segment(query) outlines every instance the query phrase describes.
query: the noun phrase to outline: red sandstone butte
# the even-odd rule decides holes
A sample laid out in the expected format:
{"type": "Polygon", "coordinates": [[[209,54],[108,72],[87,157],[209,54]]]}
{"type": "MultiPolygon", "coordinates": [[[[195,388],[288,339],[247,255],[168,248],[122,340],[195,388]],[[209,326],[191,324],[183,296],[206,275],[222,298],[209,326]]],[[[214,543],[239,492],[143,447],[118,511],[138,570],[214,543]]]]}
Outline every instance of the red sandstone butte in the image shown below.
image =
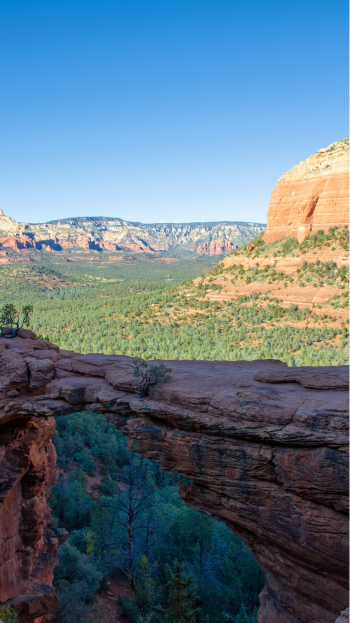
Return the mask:
{"type": "Polygon", "coordinates": [[[320,229],[328,232],[329,226],[341,226],[348,225],[349,219],[349,141],[346,139],[332,144],[293,168],[281,177],[271,195],[267,216],[267,225],[264,235],[264,242],[269,243],[291,236],[297,238],[300,243],[304,238],[320,229]]]}
{"type": "Polygon", "coordinates": [[[236,244],[234,244],[230,241],[226,239],[216,239],[218,240],[213,240],[197,247],[197,253],[199,254],[220,255],[226,252],[230,252],[236,250],[239,246],[236,244]]]}
{"type": "Polygon", "coordinates": [[[259,623],[334,623],[348,605],[348,367],[289,368],[282,362],[270,360],[245,362],[179,361],[165,362],[172,370],[171,382],[152,389],[148,398],[139,399],[132,357],[96,354],[85,355],[62,350],[49,342],[27,338],[0,339],[0,509],[1,517],[0,602],[4,606],[13,605],[19,614],[19,623],[37,622],[57,607],[57,598],[51,584],[57,545],[66,536],[48,525],[49,515],[46,501],[55,480],[55,454],[51,441],[55,416],[86,409],[103,415],[127,436],[130,449],[161,463],[165,470],[177,470],[193,484],[180,486],[180,495],[188,505],[223,522],[246,543],[263,569],[266,585],[260,596],[259,623]]]}

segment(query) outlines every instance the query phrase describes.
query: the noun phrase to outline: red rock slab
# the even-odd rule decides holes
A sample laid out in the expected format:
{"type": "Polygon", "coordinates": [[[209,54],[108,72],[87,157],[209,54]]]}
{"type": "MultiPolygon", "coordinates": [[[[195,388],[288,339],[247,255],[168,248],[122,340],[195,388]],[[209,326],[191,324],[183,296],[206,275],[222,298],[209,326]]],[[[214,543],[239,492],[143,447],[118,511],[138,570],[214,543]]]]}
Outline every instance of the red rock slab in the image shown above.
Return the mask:
{"type": "Polygon", "coordinates": [[[91,354],[87,356],[67,352],[59,353],[60,359],[31,356],[36,352],[57,352],[49,344],[29,339],[40,347],[34,351],[22,348],[20,342],[0,353],[9,367],[20,360],[26,366],[47,362],[54,367],[55,378],[42,389],[30,387],[31,379],[29,373],[25,385],[16,390],[16,377],[0,395],[0,478],[6,478],[6,517],[0,565],[4,586],[17,602],[22,622],[44,616],[55,601],[50,586],[55,550],[48,549],[45,533],[47,520],[45,501],[53,484],[55,455],[50,440],[50,417],[85,409],[102,414],[129,437],[130,449],[162,464],[164,469],[181,472],[191,484],[180,484],[180,493],[187,504],[226,523],[249,547],[264,571],[266,586],[260,597],[259,623],[332,623],[348,603],[348,527],[347,514],[348,462],[348,396],[345,390],[345,368],[290,368],[281,362],[271,360],[243,362],[172,361],[163,363],[171,369],[171,381],[151,389],[147,398],[139,399],[132,359],[91,354]],[[73,369],[73,362],[94,368],[91,375],[77,374],[73,369]],[[105,371],[105,378],[96,376],[95,370],[105,371]],[[31,554],[24,562],[23,547],[31,554]],[[30,477],[33,469],[37,478],[30,477]]]}
{"type": "Polygon", "coordinates": [[[58,364],[59,360],[59,355],[56,350],[52,350],[47,349],[43,350],[33,350],[28,354],[27,352],[25,356],[28,357],[41,360],[42,359],[49,359],[58,364]]]}
{"type": "Polygon", "coordinates": [[[265,372],[260,372],[255,375],[256,380],[266,383],[290,383],[295,382],[309,388],[325,390],[332,390],[336,389],[345,390],[349,390],[349,367],[345,365],[334,368],[333,366],[323,367],[322,369],[306,367],[292,368],[283,371],[277,370],[265,372]]]}
{"type": "Polygon", "coordinates": [[[78,405],[82,403],[84,399],[84,393],[87,387],[92,386],[99,388],[102,386],[103,381],[98,381],[97,379],[86,377],[70,377],[52,381],[46,386],[46,390],[52,393],[56,393],[58,397],[64,398],[70,405],[78,405]]]}

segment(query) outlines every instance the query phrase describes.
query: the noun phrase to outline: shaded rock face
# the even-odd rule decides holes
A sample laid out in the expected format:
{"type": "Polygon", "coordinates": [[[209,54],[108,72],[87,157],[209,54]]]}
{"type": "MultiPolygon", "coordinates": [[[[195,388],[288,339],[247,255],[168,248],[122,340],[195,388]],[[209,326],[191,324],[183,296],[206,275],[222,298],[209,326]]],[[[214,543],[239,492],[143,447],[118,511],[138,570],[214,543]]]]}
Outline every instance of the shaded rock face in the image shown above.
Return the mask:
{"type": "Polygon", "coordinates": [[[297,238],[300,243],[304,238],[320,229],[327,231],[332,226],[340,226],[349,225],[349,139],[332,144],[293,168],[281,177],[272,193],[267,216],[267,225],[264,235],[265,242],[270,243],[291,236],[297,238]]]}
{"type": "Polygon", "coordinates": [[[260,596],[259,623],[333,623],[348,604],[348,483],[347,442],[348,404],[347,400],[348,368],[289,368],[279,361],[227,362],[174,361],[165,363],[172,369],[172,382],[151,390],[147,398],[139,399],[132,358],[115,355],[84,355],[62,350],[48,342],[24,338],[0,339],[5,348],[0,353],[0,428],[5,459],[0,465],[5,538],[1,563],[0,602],[14,603],[24,621],[35,620],[56,607],[57,601],[51,585],[55,548],[62,537],[46,527],[47,509],[45,500],[54,482],[54,455],[50,441],[53,429],[52,416],[86,409],[102,414],[127,435],[130,449],[161,463],[165,470],[179,470],[191,483],[180,486],[180,494],[188,505],[226,523],[249,547],[264,571],[266,584],[260,596]],[[26,366],[27,378],[21,368],[19,360],[26,366]],[[11,356],[16,360],[16,366],[10,366],[11,356]],[[16,572],[7,572],[11,564],[16,572]],[[28,599],[30,591],[37,597],[28,599]]]}
{"type": "Polygon", "coordinates": [[[0,450],[1,454],[0,473],[0,586],[1,602],[10,603],[15,607],[20,616],[20,621],[31,621],[42,615],[50,612],[58,606],[58,599],[52,586],[53,572],[58,545],[65,539],[64,531],[48,526],[49,510],[46,502],[56,478],[55,462],[56,458],[54,447],[51,443],[55,422],[53,417],[41,417],[25,415],[3,424],[0,428],[0,450]]]}

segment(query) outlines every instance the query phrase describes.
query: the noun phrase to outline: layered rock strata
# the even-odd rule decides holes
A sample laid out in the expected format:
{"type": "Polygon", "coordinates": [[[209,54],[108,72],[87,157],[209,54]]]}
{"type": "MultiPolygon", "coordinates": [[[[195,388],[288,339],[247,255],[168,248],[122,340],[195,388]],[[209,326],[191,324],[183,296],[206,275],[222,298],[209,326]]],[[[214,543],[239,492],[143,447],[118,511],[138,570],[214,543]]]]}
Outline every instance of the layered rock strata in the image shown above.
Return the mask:
{"type": "Polygon", "coordinates": [[[257,223],[241,222],[166,223],[150,224],[134,223],[117,218],[93,217],[69,218],[40,224],[20,223],[7,216],[0,209],[0,247],[3,253],[9,253],[8,249],[25,256],[31,251],[59,252],[82,250],[87,253],[106,251],[110,253],[121,252],[145,253],[158,256],[171,252],[177,255],[202,255],[225,254],[241,246],[257,236],[264,230],[265,226],[257,223]]]}
{"type": "Polygon", "coordinates": [[[238,245],[232,243],[226,239],[220,239],[218,240],[213,240],[197,247],[197,253],[199,254],[220,255],[231,252],[238,249],[238,245]]]}
{"type": "Polygon", "coordinates": [[[147,398],[139,400],[131,358],[114,355],[83,355],[61,350],[48,342],[25,338],[0,339],[0,425],[3,461],[0,465],[4,535],[2,545],[0,603],[13,603],[20,614],[20,621],[36,620],[56,606],[55,595],[50,587],[54,549],[62,535],[44,532],[47,513],[46,499],[54,480],[54,454],[50,440],[53,429],[53,417],[85,409],[102,414],[127,435],[130,449],[161,463],[164,469],[180,471],[191,483],[181,485],[180,494],[187,504],[222,521],[247,544],[264,571],[266,585],[260,597],[259,623],[333,623],[348,604],[348,517],[347,476],[348,368],[290,368],[278,361],[226,362],[174,361],[166,363],[172,370],[172,381],[152,390],[147,398]]]}
{"type": "Polygon", "coordinates": [[[321,150],[283,175],[272,192],[267,215],[267,225],[264,235],[265,242],[269,243],[291,236],[295,237],[300,242],[307,236],[321,229],[328,231],[329,227],[348,225],[349,219],[349,138],[335,143],[321,150]]]}

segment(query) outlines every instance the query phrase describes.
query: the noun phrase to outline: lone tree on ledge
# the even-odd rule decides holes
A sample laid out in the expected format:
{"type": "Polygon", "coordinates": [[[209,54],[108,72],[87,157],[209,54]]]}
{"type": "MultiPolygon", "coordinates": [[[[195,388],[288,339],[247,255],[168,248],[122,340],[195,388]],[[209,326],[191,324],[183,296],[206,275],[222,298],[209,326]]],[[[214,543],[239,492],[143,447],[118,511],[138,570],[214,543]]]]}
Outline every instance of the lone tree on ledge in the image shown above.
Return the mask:
{"type": "Polygon", "coordinates": [[[33,311],[33,306],[29,305],[23,306],[21,311],[16,309],[16,307],[11,303],[4,305],[1,310],[0,321],[0,327],[11,327],[4,337],[14,337],[18,335],[19,330],[24,327],[28,327],[30,323],[30,315],[33,311]]]}
{"type": "Polygon", "coordinates": [[[138,385],[139,387],[139,394],[140,398],[147,396],[150,387],[158,384],[162,384],[171,380],[170,374],[172,370],[168,368],[162,363],[159,365],[150,365],[144,361],[134,361],[135,368],[134,371],[134,376],[139,379],[138,385]]]}

